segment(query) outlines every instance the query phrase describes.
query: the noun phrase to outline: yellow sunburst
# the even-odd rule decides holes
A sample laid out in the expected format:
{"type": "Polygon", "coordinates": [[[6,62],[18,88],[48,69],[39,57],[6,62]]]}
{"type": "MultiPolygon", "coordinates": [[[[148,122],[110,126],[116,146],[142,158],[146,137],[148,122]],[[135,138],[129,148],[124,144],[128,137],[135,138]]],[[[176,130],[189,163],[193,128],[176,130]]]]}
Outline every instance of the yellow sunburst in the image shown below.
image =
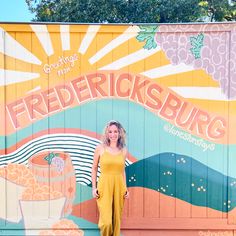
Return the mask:
{"type": "MultiPolygon", "coordinates": [[[[152,79],[161,85],[175,89],[177,87],[183,87],[185,92],[188,88],[195,87],[218,88],[219,84],[202,70],[195,70],[187,65],[177,66],[172,66],[163,51],[159,48],[148,50],[143,49],[144,43],[138,42],[135,38],[139,31],[138,26],[124,25],[65,25],[53,24],[49,25],[37,24],[2,24],[0,27],[0,32],[3,36],[0,42],[0,73],[1,77],[0,90],[0,103],[7,103],[28,94],[37,92],[39,90],[44,90],[57,84],[63,84],[63,81],[71,80],[84,74],[100,70],[120,70],[138,74],[142,74],[152,79]]],[[[226,110],[225,100],[210,100],[201,96],[197,97],[187,97],[190,101],[203,108],[215,112],[225,114],[226,110]]]]}

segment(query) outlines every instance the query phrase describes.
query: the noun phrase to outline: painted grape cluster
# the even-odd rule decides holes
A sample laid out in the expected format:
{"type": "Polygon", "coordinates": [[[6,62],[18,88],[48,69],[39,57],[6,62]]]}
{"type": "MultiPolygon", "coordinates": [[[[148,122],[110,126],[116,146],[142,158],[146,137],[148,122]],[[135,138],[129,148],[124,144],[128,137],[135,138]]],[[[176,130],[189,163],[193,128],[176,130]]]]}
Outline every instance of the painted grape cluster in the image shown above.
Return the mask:
{"type": "Polygon", "coordinates": [[[231,32],[227,28],[223,29],[219,29],[220,25],[213,25],[209,28],[205,29],[204,26],[199,26],[196,34],[196,27],[192,29],[192,34],[191,31],[191,26],[183,25],[175,25],[171,26],[163,25],[159,26],[158,31],[156,34],[156,43],[161,46],[162,50],[164,50],[168,58],[173,65],[177,65],[182,63],[193,66],[194,69],[204,69],[214,79],[218,81],[223,92],[227,98],[232,98],[236,97],[236,26],[231,32]],[[229,46],[231,40],[231,49],[229,46]]]}
{"type": "Polygon", "coordinates": [[[62,172],[64,170],[65,164],[64,160],[63,159],[59,157],[55,157],[54,159],[53,157],[52,164],[57,167],[55,168],[60,172],[62,172]]]}
{"type": "Polygon", "coordinates": [[[58,153],[54,153],[53,152],[49,153],[44,159],[49,163],[47,164],[52,165],[50,164],[54,165],[56,167],[57,171],[62,172],[64,169],[64,165],[65,165],[64,161],[61,157],[60,158],[58,153]]]}

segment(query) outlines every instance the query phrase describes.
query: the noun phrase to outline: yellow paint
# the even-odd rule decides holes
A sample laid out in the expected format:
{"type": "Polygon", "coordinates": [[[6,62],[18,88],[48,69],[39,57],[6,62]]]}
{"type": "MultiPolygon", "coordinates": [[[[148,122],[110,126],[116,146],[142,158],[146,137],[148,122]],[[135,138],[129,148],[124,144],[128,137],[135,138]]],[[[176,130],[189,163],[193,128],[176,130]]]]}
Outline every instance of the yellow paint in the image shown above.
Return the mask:
{"type": "MultiPolygon", "coordinates": [[[[8,103],[16,100],[29,94],[34,94],[35,89],[39,91],[45,90],[56,85],[62,84],[89,73],[99,71],[99,69],[140,50],[142,50],[145,42],[139,42],[135,37],[135,32],[133,37],[116,46],[110,51],[106,53],[96,62],[91,65],[90,59],[123,34],[132,25],[104,25],[100,26],[99,30],[87,48],[85,54],[78,53],[80,46],[87,32],[89,25],[70,25],[69,28],[70,49],[63,51],[59,24],[48,24],[46,27],[49,33],[53,50],[53,54],[48,56],[43,46],[36,35],[32,30],[31,26],[27,24],[1,24],[0,26],[17,42],[42,62],[41,66],[18,59],[0,53],[0,69],[21,72],[38,73],[39,77],[29,80],[0,87],[1,91],[5,91],[5,95],[0,96],[0,103],[8,103]],[[48,74],[44,71],[46,65],[52,65],[58,62],[61,57],[68,57],[76,55],[77,59],[72,67],[66,64],[52,70],[48,74]]],[[[215,80],[203,70],[199,69],[188,72],[179,73],[172,75],[152,79],[152,81],[165,87],[219,87],[218,81],[215,80]]],[[[130,64],[129,61],[119,70],[125,72],[127,71],[133,74],[139,74],[146,71],[171,64],[166,56],[164,51],[160,50],[154,54],[130,64]]],[[[204,99],[185,99],[187,100],[200,108],[212,113],[227,116],[228,113],[235,115],[236,109],[228,109],[229,102],[234,106],[235,102],[219,101],[204,99]]]]}

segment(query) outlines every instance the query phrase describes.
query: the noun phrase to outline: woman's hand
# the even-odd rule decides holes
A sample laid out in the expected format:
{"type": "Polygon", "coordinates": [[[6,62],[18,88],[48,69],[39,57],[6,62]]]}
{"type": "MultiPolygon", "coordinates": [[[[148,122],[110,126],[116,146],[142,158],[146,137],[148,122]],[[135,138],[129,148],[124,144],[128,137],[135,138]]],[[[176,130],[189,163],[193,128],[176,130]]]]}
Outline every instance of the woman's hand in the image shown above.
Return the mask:
{"type": "Polygon", "coordinates": [[[95,188],[92,190],[92,194],[94,198],[99,198],[99,195],[98,190],[99,189],[95,188]]]}
{"type": "Polygon", "coordinates": [[[127,189],[124,196],[125,199],[128,199],[129,197],[129,191],[127,189]]]}

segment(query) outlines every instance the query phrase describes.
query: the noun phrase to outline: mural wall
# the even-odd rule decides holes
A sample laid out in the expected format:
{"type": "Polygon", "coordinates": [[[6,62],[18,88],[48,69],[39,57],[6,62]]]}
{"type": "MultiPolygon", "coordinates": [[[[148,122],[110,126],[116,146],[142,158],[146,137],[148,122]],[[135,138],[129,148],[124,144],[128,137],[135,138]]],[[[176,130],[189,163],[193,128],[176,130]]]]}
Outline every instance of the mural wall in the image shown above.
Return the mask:
{"type": "Polygon", "coordinates": [[[97,224],[98,218],[98,211],[91,192],[91,171],[95,147],[100,143],[100,138],[106,123],[112,119],[119,120],[127,131],[127,139],[129,155],[126,164],[127,185],[130,191],[130,198],[126,201],[121,232],[123,236],[142,235],[227,236],[236,235],[236,136],[235,132],[236,128],[236,24],[214,24],[137,25],[0,24],[0,199],[0,235],[99,235],[97,224]]]}

